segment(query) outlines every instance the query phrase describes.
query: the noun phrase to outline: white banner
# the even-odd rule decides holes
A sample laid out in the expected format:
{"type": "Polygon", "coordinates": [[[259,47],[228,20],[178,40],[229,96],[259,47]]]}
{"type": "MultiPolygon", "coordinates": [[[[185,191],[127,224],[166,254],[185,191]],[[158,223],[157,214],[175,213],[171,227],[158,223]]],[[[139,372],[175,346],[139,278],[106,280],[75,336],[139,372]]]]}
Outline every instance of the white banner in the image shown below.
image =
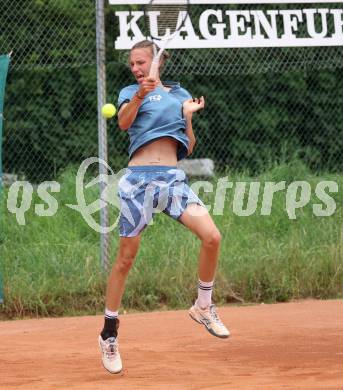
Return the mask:
{"type": "MultiPolygon", "coordinates": [[[[316,8],[276,10],[223,10],[219,8],[214,7],[203,10],[196,18],[187,17],[185,22],[179,33],[168,45],[169,49],[186,48],[227,48],[250,47],[286,47],[309,46],[343,46],[343,9],[316,8]],[[329,32],[328,26],[332,26],[329,32]]],[[[144,17],[143,11],[116,11],[115,15],[119,24],[119,35],[115,42],[115,49],[129,49],[137,42],[146,39],[139,27],[139,23],[144,17]]],[[[150,18],[151,29],[156,31],[156,23],[158,23],[158,15],[150,18]]],[[[179,17],[183,19],[181,12],[179,17]]]]}

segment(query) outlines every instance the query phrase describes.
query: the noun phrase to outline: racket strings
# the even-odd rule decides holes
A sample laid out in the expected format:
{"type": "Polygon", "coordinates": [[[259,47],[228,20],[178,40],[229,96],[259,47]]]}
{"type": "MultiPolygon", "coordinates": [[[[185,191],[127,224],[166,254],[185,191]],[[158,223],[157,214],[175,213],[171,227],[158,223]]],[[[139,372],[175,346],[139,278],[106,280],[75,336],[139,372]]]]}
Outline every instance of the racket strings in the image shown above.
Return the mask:
{"type": "Polygon", "coordinates": [[[187,4],[181,5],[180,4],[176,5],[169,4],[167,5],[150,4],[146,6],[145,13],[146,25],[148,26],[152,36],[156,34],[156,31],[158,36],[162,36],[167,33],[172,34],[177,31],[182,27],[184,20],[187,14],[188,8],[187,4]],[[152,24],[157,20],[157,26],[153,27],[152,24]]]}

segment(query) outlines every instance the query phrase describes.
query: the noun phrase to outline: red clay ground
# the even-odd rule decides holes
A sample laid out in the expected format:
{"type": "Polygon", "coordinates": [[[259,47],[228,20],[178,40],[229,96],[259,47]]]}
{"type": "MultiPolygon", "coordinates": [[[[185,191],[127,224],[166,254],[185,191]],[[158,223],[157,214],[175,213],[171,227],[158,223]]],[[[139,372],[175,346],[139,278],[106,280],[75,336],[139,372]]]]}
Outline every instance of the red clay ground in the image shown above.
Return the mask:
{"type": "Polygon", "coordinates": [[[77,318],[39,319],[1,322],[0,327],[0,389],[33,389],[37,390],[60,389],[96,389],[107,390],[156,389],[160,390],[189,389],[263,389],[343,389],[343,300],[332,301],[307,301],[285,304],[219,308],[222,319],[231,328],[232,338],[224,340],[213,337],[201,326],[189,318],[186,311],[166,312],[157,312],[145,314],[131,314],[121,316],[120,343],[124,369],[121,374],[113,375],[106,372],[101,365],[97,342],[98,332],[102,325],[102,316],[77,318]]]}

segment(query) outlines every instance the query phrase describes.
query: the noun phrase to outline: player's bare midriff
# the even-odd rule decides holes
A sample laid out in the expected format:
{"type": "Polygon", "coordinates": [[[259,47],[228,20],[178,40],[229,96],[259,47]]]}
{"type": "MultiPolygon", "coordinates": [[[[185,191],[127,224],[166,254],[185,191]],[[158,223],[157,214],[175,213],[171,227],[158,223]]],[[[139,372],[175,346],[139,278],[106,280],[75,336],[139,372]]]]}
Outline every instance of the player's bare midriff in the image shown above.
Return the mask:
{"type": "Polygon", "coordinates": [[[128,166],[157,165],[176,166],[177,162],[177,157],[178,141],[170,137],[164,137],[156,140],[148,144],[143,146],[136,151],[130,161],[128,166]]]}

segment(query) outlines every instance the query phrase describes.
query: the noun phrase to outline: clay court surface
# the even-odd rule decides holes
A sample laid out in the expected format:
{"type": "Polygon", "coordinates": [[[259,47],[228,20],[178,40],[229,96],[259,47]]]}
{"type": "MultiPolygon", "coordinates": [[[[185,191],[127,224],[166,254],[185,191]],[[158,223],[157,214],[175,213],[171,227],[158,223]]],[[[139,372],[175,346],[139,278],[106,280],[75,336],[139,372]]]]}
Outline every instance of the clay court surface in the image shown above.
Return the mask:
{"type": "Polygon", "coordinates": [[[213,337],[201,326],[189,318],[186,311],[161,312],[121,315],[120,345],[124,368],[122,373],[115,375],[107,373],[101,365],[97,342],[98,332],[102,325],[102,316],[8,321],[0,322],[0,389],[83,389],[157,389],[297,389],[343,389],[343,300],[331,301],[306,301],[283,304],[218,308],[224,322],[230,326],[232,337],[224,340],[213,337]]]}

